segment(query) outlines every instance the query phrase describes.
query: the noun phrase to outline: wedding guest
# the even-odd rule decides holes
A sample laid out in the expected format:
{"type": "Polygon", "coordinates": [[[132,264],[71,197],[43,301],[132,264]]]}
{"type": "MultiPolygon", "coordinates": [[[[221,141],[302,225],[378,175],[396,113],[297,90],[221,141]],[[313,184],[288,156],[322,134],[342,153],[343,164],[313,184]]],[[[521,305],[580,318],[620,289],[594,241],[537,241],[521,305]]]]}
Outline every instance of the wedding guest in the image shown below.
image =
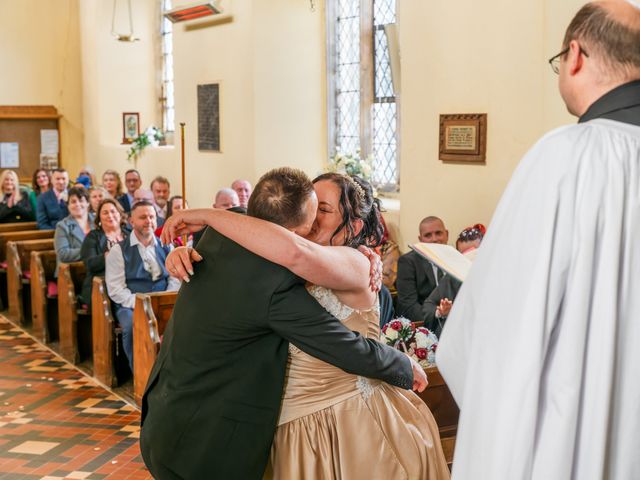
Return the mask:
{"type": "Polygon", "coordinates": [[[57,223],[54,236],[54,246],[56,253],[56,278],[60,262],[69,263],[81,260],[80,252],[82,244],[86,236],[92,228],[94,218],[93,214],[89,214],[89,197],[87,192],[84,188],[78,187],[73,187],[68,191],[69,199],[68,207],[69,211],[69,215],[57,223]]]}
{"type": "Polygon", "coordinates": [[[232,183],[231,188],[236,191],[239,199],[239,206],[240,206],[246,209],[248,205],[249,198],[252,192],[252,187],[250,182],[246,180],[238,179],[232,183]]]}
{"type": "Polygon", "coordinates": [[[76,179],[73,186],[80,187],[84,188],[88,190],[92,185],[90,176],[85,175],[81,175],[76,178],[76,179]]]}
{"type": "Polygon", "coordinates": [[[61,168],[57,168],[52,171],[51,178],[52,188],[38,196],[36,212],[37,223],[39,229],[55,229],[57,223],[68,215],[69,211],[67,207],[69,177],[67,171],[61,168]]]}
{"type": "Polygon", "coordinates": [[[32,190],[29,194],[29,198],[31,203],[33,212],[36,212],[37,201],[37,197],[41,194],[47,191],[50,187],[51,180],[48,172],[44,169],[40,168],[35,171],[32,177],[32,190]]]}
{"type": "Polygon", "coordinates": [[[105,276],[105,258],[110,249],[116,244],[124,240],[130,232],[130,228],[127,223],[127,217],[118,201],[112,198],[104,198],[96,208],[95,223],[95,228],[88,233],[81,247],[80,253],[81,259],[84,262],[87,274],[84,280],[80,297],[81,302],[90,306],[91,302],[92,283],[95,276],[105,276]]]}
{"type": "Polygon", "coordinates": [[[105,188],[99,185],[91,186],[88,191],[89,195],[89,212],[95,214],[96,214],[99,204],[106,198],[111,198],[109,194],[105,188]]]}
{"type": "Polygon", "coordinates": [[[165,261],[169,248],[162,246],[154,234],[156,227],[156,211],[153,204],[144,200],[133,204],[129,220],[132,227],[132,233],[125,239],[112,247],[106,258],[105,267],[105,279],[109,296],[114,304],[116,316],[123,331],[123,348],[132,369],[133,363],[133,328],[132,319],[136,293],[141,293],[178,290],[181,282],[170,276],[165,267],[165,261]]]}
{"type": "Polygon", "coordinates": [[[0,223],[11,223],[18,222],[33,221],[34,217],[34,211],[31,204],[27,190],[20,187],[18,177],[14,170],[4,170],[0,176],[0,186],[2,189],[2,198],[0,201],[0,223]]]}
{"type": "MultiPolygon", "coordinates": [[[[188,208],[188,204],[186,207],[184,206],[183,197],[179,195],[174,195],[176,196],[171,197],[167,203],[167,212],[165,220],[171,217],[174,212],[180,210],[184,208],[188,208]]],[[[155,235],[160,238],[163,229],[163,225],[160,225],[155,231],[155,235]]]]}
{"type": "MultiPolygon", "coordinates": [[[[424,302],[422,309],[425,327],[432,331],[439,337],[450,312],[454,301],[462,284],[463,283],[447,274],[442,279],[438,285],[424,302]]],[[[463,230],[458,237],[456,244],[457,250],[471,260],[475,259],[475,254],[486,232],[485,226],[481,224],[477,224],[463,230]]]]}
{"type": "Polygon", "coordinates": [[[215,208],[225,209],[229,209],[234,207],[238,207],[240,203],[239,197],[235,190],[228,188],[223,188],[216,193],[215,200],[213,206],[215,208]]]}
{"type": "Polygon", "coordinates": [[[124,210],[127,214],[130,212],[133,205],[134,199],[134,195],[135,191],[141,188],[142,184],[141,176],[137,170],[133,169],[130,169],[125,172],[125,183],[127,191],[123,194],[116,198],[121,204],[124,210]]]}
{"type": "Polygon", "coordinates": [[[114,170],[107,170],[103,173],[102,180],[102,185],[107,191],[112,198],[118,199],[123,193],[122,181],[118,172],[114,170]]]}
{"type": "Polygon", "coordinates": [[[154,203],[159,208],[157,211],[159,218],[166,219],[167,217],[167,203],[170,196],[170,183],[168,179],[162,176],[157,176],[152,181],[150,185],[151,192],[153,193],[154,203]]]}
{"type": "Polygon", "coordinates": [[[82,167],[78,173],[78,177],[85,176],[89,178],[89,181],[90,185],[88,186],[93,186],[97,185],[94,169],[91,167],[87,165],[86,165],[82,167]]]}

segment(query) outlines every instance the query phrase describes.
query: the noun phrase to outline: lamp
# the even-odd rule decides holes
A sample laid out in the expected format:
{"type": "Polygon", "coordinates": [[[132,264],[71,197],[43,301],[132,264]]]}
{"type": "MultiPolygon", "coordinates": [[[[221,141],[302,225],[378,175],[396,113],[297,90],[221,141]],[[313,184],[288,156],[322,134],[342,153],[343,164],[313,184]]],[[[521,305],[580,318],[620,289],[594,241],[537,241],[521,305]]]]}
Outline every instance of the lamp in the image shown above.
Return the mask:
{"type": "Polygon", "coordinates": [[[133,42],[138,41],[141,39],[135,36],[134,37],[131,5],[131,0],[128,0],[129,26],[129,34],[120,34],[115,32],[115,19],[117,7],[117,0],[114,0],[113,7],[112,22],[111,33],[118,41],[127,42],[133,42]]]}

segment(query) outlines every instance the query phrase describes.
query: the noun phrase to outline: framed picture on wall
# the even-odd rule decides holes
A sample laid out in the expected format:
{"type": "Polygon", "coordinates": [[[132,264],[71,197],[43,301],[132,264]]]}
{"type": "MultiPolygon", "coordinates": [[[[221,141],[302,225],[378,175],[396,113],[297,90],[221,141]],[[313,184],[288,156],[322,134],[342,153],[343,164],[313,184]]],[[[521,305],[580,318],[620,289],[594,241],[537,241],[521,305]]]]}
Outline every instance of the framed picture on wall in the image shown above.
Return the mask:
{"type": "Polygon", "coordinates": [[[126,112],[122,114],[123,116],[123,137],[122,144],[130,144],[140,134],[139,117],[139,113],[135,112],[126,112]]]}
{"type": "Polygon", "coordinates": [[[463,162],[471,162],[484,163],[486,159],[487,114],[444,114],[440,115],[439,150],[439,159],[444,161],[463,162]]]}

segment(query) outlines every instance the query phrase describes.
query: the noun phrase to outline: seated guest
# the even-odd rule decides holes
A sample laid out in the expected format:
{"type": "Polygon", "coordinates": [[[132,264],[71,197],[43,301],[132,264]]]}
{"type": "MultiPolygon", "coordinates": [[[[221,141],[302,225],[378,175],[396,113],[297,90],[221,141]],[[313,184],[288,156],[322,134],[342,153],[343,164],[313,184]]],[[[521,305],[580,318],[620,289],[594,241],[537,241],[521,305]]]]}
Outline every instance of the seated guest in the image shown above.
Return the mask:
{"type": "Polygon", "coordinates": [[[28,191],[24,188],[20,188],[18,177],[14,170],[4,170],[0,176],[0,185],[2,189],[2,198],[0,201],[0,223],[9,223],[30,221],[34,221],[34,211],[31,204],[28,191]]]}
{"type": "Polygon", "coordinates": [[[213,206],[215,208],[224,209],[226,210],[234,207],[238,207],[240,203],[239,197],[235,190],[228,188],[223,188],[216,193],[215,200],[213,206]]]}
{"type": "Polygon", "coordinates": [[[148,202],[152,204],[156,212],[156,222],[158,226],[162,226],[164,224],[165,218],[160,216],[160,208],[155,202],[153,193],[149,190],[142,188],[138,188],[134,193],[132,202],[132,206],[139,202],[143,201],[148,202]]]}
{"type": "Polygon", "coordinates": [[[54,236],[54,246],[56,253],[56,278],[59,265],[61,262],[68,263],[80,261],[81,257],[80,253],[83,242],[86,236],[93,227],[94,215],[89,213],[89,197],[87,191],[81,187],[73,187],[68,192],[69,198],[68,207],[69,211],[69,215],[57,223],[54,236]]]}
{"type": "Polygon", "coordinates": [[[90,213],[96,214],[99,204],[106,198],[112,198],[104,187],[100,186],[93,186],[88,189],[89,195],[89,209],[90,213]]]}
{"type": "Polygon", "coordinates": [[[73,186],[81,187],[87,189],[91,188],[91,178],[85,175],[81,175],[76,178],[76,179],[73,186]]]}
{"type": "MultiPolygon", "coordinates": [[[[425,300],[435,288],[443,275],[442,271],[415,252],[412,251],[403,255],[398,259],[397,276],[396,283],[398,294],[397,314],[413,321],[422,321],[422,305],[425,300]]],[[[441,218],[430,216],[425,218],[420,222],[418,241],[426,243],[448,244],[448,233],[441,218]]]]}
{"type": "Polygon", "coordinates": [[[30,201],[32,206],[32,209],[35,214],[37,207],[37,197],[41,194],[47,191],[50,187],[50,177],[48,172],[44,169],[40,168],[35,171],[32,177],[32,190],[29,194],[30,201]]]}
{"type": "Polygon", "coordinates": [[[106,198],[97,206],[95,218],[95,228],[87,234],[81,248],[80,255],[87,272],[80,297],[82,303],[91,306],[91,297],[93,276],[105,276],[105,261],[106,255],[114,245],[124,240],[130,232],[126,216],[119,202],[112,198],[106,198]]]}
{"type": "Polygon", "coordinates": [[[252,187],[250,183],[246,180],[238,179],[232,183],[231,188],[237,193],[239,201],[239,206],[240,206],[246,209],[248,205],[249,198],[252,192],[252,187]]]}
{"type": "MultiPolygon", "coordinates": [[[[184,206],[183,197],[178,195],[172,197],[168,202],[167,207],[167,212],[166,219],[170,218],[175,211],[181,210],[184,208],[189,208],[184,206]]],[[[163,228],[163,224],[156,229],[155,234],[158,238],[161,236],[163,228]]],[[[174,246],[182,246],[182,238],[177,238],[174,242],[174,246]]]]}
{"type": "Polygon", "coordinates": [[[93,168],[87,165],[86,165],[82,167],[78,173],[78,178],[84,176],[88,177],[89,179],[89,186],[86,187],[88,188],[97,185],[95,175],[93,168]]]}
{"type": "Polygon", "coordinates": [[[57,223],[70,214],[67,207],[68,193],[67,191],[69,179],[67,171],[61,168],[53,169],[51,177],[52,181],[52,188],[43,193],[38,197],[37,202],[36,216],[39,229],[55,229],[57,223]]]}
{"type": "Polygon", "coordinates": [[[131,210],[133,204],[135,191],[141,188],[142,182],[140,175],[138,171],[134,169],[126,170],[125,177],[125,183],[127,191],[122,195],[117,198],[121,204],[124,210],[128,214],[131,210]]]}
{"type": "Polygon", "coordinates": [[[112,247],[106,258],[105,271],[105,278],[109,296],[114,303],[115,313],[123,332],[123,347],[131,368],[133,364],[133,341],[132,336],[133,330],[132,319],[136,293],[141,293],[178,290],[180,282],[174,278],[170,277],[165,267],[165,262],[169,247],[162,247],[154,233],[156,226],[156,211],[153,204],[147,201],[139,201],[133,205],[129,221],[132,227],[132,233],[125,239],[112,247]]]}
{"type": "MultiPolygon", "coordinates": [[[[449,275],[445,275],[423,304],[423,318],[425,323],[425,327],[432,331],[439,337],[452,306],[454,300],[462,284],[463,283],[449,275]]],[[[471,260],[475,257],[475,253],[481,242],[487,229],[481,224],[477,224],[472,227],[467,228],[461,232],[456,242],[456,246],[457,250],[471,260]]]]}
{"type": "Polygon", "coordinates": [[[111,198],[117,199],[123,195],[123,191],[122,182],[119,173],[114,170],[106,170],[102,177],[102,186],[104,187],[111,198]]]}
{"type": "Polygon", "coordinates": [[[157,176],[152,181],[150,187],[153,196],[154,202],[157,207],[158,218],[167,219],[167,203],[170,196],[170,184],[167,178],[161,176],[157,176]]]}

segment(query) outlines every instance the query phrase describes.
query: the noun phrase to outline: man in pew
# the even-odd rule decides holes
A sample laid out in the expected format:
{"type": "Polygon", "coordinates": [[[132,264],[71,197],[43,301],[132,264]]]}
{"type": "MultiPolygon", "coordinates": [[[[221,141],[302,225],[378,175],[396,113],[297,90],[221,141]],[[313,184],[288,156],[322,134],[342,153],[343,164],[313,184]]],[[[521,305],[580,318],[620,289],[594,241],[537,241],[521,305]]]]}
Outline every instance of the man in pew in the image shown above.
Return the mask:
{"type": "Polygon", "coordinates": [[[137,189],[141,188],[142,184],[141,176],[137,170],[133,169],[128,169],[125,174],[125,183],[127,191],[116,199],[120,202],[126,214],[130,213],[132,206],[134,202],[134,194],[137,189]]]}
{"type": "MultiPolygon", "coordinates": [[[[424,302],[439,283],[444,274],[440,269],[412,250],[399,258],[396,283],[398,294],[397,314],[413,321],[424,321],[422,310],[424,302]]],[[[448,244],[448,231],[439,217],[430,216],[425,218],[419,223],[419,242],[444,244],[448,244]]]]}
{"type": "Polygon", "coordinates": [[[239,200],[239,206],[240,206],[246,209],[248,205],[249,198],[252,192],[252,187],[250,182],[242,179],[238,179],[232,183],[231,188],[237,193],[239,200]]]}
{"type": "Polygon", "coordinates": [[[70,214],[67,207],[68,197],[67,191],[69,182],[69,176],[66,169],[58,168],[52,171],[51,182],[53,187],[42,194],[37,198],[36,209],[36,217],[39,230],[53,230],[58,222],[70,214]]]}
{"type": "Polygon", "coordinates": [[[106,257],[105,270],[105,280],[109,296],[114,303],[115,314],[123,331],[123,348],[133,370],[133,309],[135,305],[135,294],[162,291],[174,291],[179,289],[181,281],[169,276],[165,266],[166,255],[169,251],[168,247],[162,247],[154,234],[156,227],[156,211],[152,203],[142,200],[134,204],[131,211],[130,222],[133,231],[126,239],[112,247],[106,257]]]}
{"type": "Polygon", "coordinates": [[[154,202],[157,207],[158,219],[166,219],[167,209],[167,203],[170,197],[170,181],[165,177],[161,176],[157,176],[151,181],[150,187],[153,197],[154,202]]]}
{"type": "Polygon", "coordinates": [[[234,207],[238,207],[240,204],[239,198],[237,194],[233,189],[229,188],[223,188],[216,193],[215,200],[213,206],[214,208],[225,209],[230,209],[234,207]]]}

